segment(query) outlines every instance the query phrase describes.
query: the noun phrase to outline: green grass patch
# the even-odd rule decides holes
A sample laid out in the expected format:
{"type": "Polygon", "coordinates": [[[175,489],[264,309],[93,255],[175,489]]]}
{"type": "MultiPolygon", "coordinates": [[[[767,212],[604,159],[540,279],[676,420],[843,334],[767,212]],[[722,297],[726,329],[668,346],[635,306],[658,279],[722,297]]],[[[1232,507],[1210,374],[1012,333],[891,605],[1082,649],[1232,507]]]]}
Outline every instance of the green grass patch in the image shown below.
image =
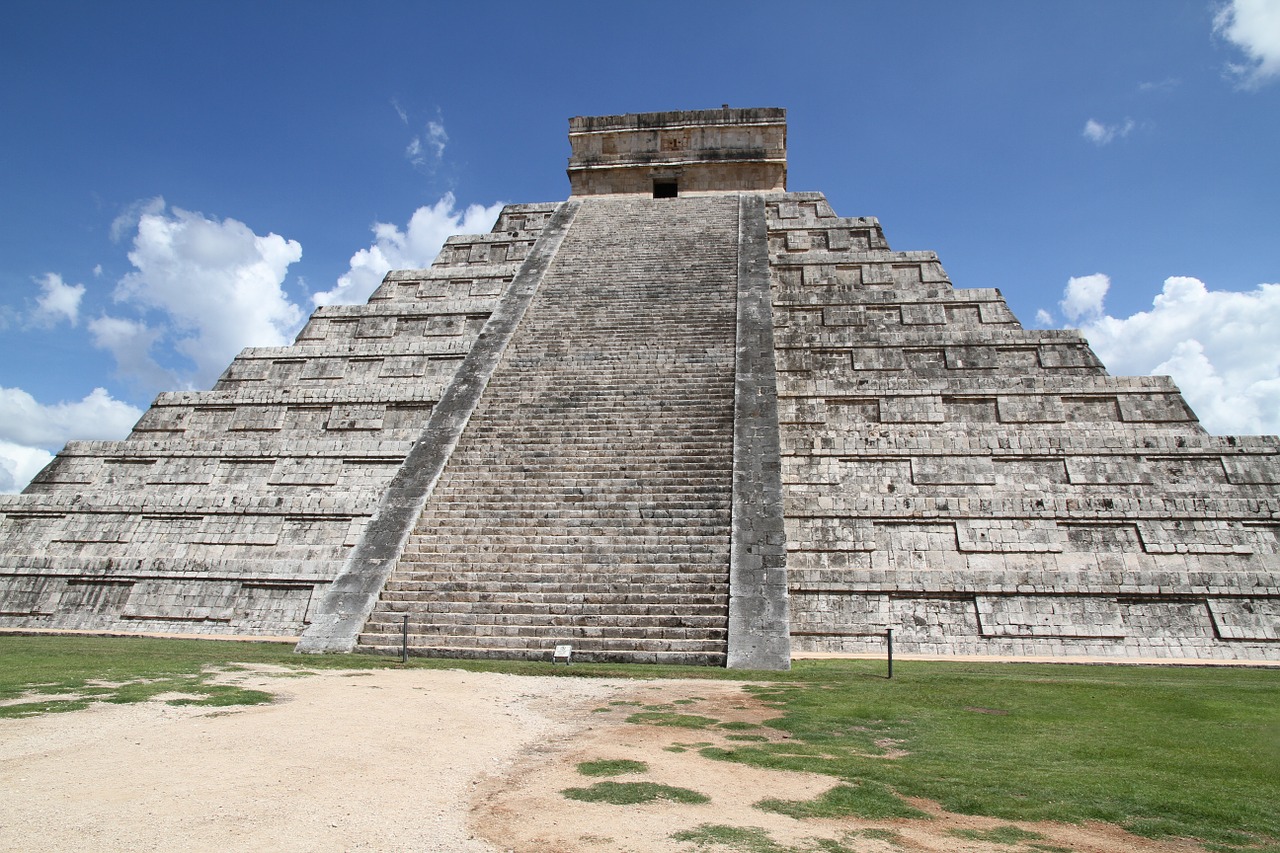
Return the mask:
{"type": "Polygon", "coordinates": [[[965,829],[954,829],[949,831],[950,835],[969,840],[1010,845],[1020,844],[1024,842],[1042,840],[1046,837],[1039,833],[1022,829],[1012,825],[1004,825],[987,830],[965,829]]]}
{"type": "Polygon", "coordinates": [[[628,723],[695,729],[704,729],[715,725],[719,722],[712,718],[699,715],[682,714],[666,711],[645,711],[630,715],[627,719],[628,723]]]}
{"type": "Polygon", "coordinates": [[[613,776],[647,772],[649,768],[645,762],[623,759],[614,759],[612,760],[598,760],[578,763],[577,770],[580,774],[590,776],[613,776]]]}
{"type": "Polygon", "coordinates": [[[845,781],[874,783],[905,796],[932,799],[951,811],[1014,821],[1103,821],[1149,837],[1184,836],[1239,848],[1276,843],[1280,832],[1280,671],[1262,669],[902,662],[891,681],[873,661],[802,661],[790,672],[791,682],[756,686],[753,692],[780,714],[765,724],[790,735],[786,741],[701,750],[705,756],[767,768],[823,773],[845,781]],[[890,742],[906,751],[901,757],[887,758],[882,744],[890,742]]]}
{"type": "Polygon", "coordinates": [[[878,828],[868,828],[860,831],[858,834],[869,839],[882,841],[897,846],[902,844],[903,840],[901,834],[894,830],[878,828]]]}
{"type": "Polygon", "coordinates": [[[738,827],[726,825],[703,824],[692,829],[679,832],[669,836],[676,841],[690,842],[701,848],[722,847],[740,853],[856,853],[852,849],[832,839],[815,837],[806,839],[802,848],[786,847],[779,844],[764,830],[756,827],[738,827]]]}
{"type": "Polygon", "coordinates": [[[763,829],[751,827],[739,827],[711,824],[703,824],[692,829],[678,832],[670,836],[675,841],[690,842],[701,848],[716,846],[726,847],[742,853],[787,853],[786,849],[777,844],[763,829]]]}
{"type": "Polygon", "coordinates": [[[272,662],[281,655],[279,645],[160,640],[143,638],[46,637],[0,636],[0,702],[0,719],[81,710],[96,702],[123,704],[148,701],[167,694],[177,694],[165,700],[168,704],[218,707],[266,703],[272,700],[270,693],[208,682],[214,670],[237,671],[247,668],[213,652],[237,652],[233,659],[249,663],[272,662]]]}
{"type": "Polygon", "coordinates": [[[687,804],[699,804],[709,802],[711,798],[690,789],[647,782],[629,782],[625,783],[606,781],[596,783],[588,788],[569,788],[561,791],[562,795],[570,799],[586,802],[608,803],[618,805],[633,805],[661,800],[687,804]]]}
{"type": "Polygon", "coordinates": [[[928,815],[908,805],[881,783],[866,781],[859,781],[837,786],[809,801],[793,801],[774,799],[761,800],[753,805],[761,810],[783,814],[797,819],[814,818],[836,818],[850,816],[868,819],[903,818],[927,818],[928,815]]]}
{"type": "Polygon", "coordinates": [[[718,727],[722,729],[737,731],[741,731],[752,730],[761,728],[760,725],[742,721],[719,722],[718,727]]]}
{"type": "Polygon", "coordinates": [[[725,739],[729,741],[744,742],[768,742],[769,740],[768,736],[758,735],[726,735],[725,739]]]}

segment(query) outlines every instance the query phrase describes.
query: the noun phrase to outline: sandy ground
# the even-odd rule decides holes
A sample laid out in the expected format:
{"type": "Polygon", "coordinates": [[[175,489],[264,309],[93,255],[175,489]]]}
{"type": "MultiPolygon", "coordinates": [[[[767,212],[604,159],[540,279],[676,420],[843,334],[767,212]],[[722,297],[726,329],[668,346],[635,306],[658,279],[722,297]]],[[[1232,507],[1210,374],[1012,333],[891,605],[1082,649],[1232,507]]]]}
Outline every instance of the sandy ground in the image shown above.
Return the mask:
{"type": "MultiPolygon", "coordinates": [[[[276,851],[544,851],[548,853],[728,850],[672,840],[672,834],[708,823],[760,828],[785,849],[814,850],[818,839],[832,839],[859,853],[906,851],[1032,851],[1031,847],[972,842],[950,834],[955,829],[985,830],[1008,822],[945,813],[929,802],[912,802],[932,815],[931,820],[797,820],[751,807],[760,798],[812,799],[836,782],[818,775],[757,770],[702,758],[695,748],[669,749],[706,742],[728,745],[732,733],[627,724],[632,702],[657,705],[685,699],[681,709],[727,721],[760,722],[772,714],[733,682],[540,678],[432,670],[328,672],[300,677],[264,670],[226,676],[278,695],[274,704],[224,709],[173,707],[157,701],[133,705],[100,705],[81,711],[0,722],[0,850],[37,851],[269,850],[276,851]],[[599,781],[576,772],[581,761],[623,758],[646,762],[649,770],[617,781],[650,781],[691,788],[712,797],[703,805],[664,803],[624,806],[572,801],[559,792],[599,781]]],[[[1042,835],[1041,848],[1087,853],[1200,851],[1200,846],[1179,842],[1154,843],[1102,825],[1018,824],[1042,835]]]]}

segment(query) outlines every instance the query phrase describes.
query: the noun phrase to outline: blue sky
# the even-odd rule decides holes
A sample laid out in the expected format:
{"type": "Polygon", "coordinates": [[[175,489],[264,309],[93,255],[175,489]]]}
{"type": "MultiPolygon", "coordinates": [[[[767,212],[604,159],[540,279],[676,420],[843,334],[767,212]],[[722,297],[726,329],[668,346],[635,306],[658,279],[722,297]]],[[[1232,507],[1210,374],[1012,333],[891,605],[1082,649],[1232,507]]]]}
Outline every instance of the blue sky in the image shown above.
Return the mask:
{"type": "Polygon", "coordinates": [[[1172,372],[1212,431],[1280,433],[1280,0],[1117,2],[550,3],[300,2],[78,3],[8,2],[0,47],[0,491],[19,489],[68,438],[121,437],[159,390],[207,387],[241,346],[287,343],[316,303],[362,299],[387,267],[427,265],[446,234],[488,229],[498,203],[565,199],[568,117],[718,106],[782,106],[789,117],[789,189],[823,191],[841,216],[879,216],[895,250],[935,249],[957,287],[999,287],[1026,326],[1082,327],[1113,373],[1172,372]]]}

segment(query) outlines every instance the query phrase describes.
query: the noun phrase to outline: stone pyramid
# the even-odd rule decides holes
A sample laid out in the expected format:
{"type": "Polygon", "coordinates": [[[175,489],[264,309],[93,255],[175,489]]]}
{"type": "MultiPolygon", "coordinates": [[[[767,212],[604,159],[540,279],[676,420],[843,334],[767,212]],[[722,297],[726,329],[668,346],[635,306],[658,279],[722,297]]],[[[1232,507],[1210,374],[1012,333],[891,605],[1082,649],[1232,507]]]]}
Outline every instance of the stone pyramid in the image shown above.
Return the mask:
{"type": "Polygon", "coordinates": [[[414,654],[548,659],[555,644],[572,644],[574,659],[672,662],[785,669],[793,652],[881,653],[888,628],[898,651],[925,653],[1280,660],[1280,439],[1208,436],[1167,377],[1110,377],[1078,333],[1022,329],[995,289],[954,289],[933,252],[891,252],[877,219],[837,217],[820,193],[787,193],[784,110],[727,109],[571,119],[568,201],[505,207],[491,234],[450,238],[431,269],[393,271],[365,305],[318,308],[291,347],[245,349],[210,391],[162,394],[123,442],[71,442],[20,496],[0,496],[0,628],[298,637],[300,651],[399,651],[405,634],[414,654]]]}

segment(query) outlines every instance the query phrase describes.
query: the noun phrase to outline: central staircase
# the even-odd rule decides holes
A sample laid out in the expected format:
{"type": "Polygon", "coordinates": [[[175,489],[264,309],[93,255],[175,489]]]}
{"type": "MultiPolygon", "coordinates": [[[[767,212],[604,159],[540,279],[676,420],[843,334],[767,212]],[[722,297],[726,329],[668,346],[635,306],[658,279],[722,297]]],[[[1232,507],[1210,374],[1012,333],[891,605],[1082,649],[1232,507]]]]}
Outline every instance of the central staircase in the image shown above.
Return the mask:
{"type": "Polygon", "coordinates": [[[410,652],[436,656],[548,658],[554,644],[572,643],[574,659],[724,665],[728,623],[738,225],[736,195],[675,199],[587,198],[582,205],[430,498],[358,642],[367,650],[399,651],[406,613],[410,652]]]}

